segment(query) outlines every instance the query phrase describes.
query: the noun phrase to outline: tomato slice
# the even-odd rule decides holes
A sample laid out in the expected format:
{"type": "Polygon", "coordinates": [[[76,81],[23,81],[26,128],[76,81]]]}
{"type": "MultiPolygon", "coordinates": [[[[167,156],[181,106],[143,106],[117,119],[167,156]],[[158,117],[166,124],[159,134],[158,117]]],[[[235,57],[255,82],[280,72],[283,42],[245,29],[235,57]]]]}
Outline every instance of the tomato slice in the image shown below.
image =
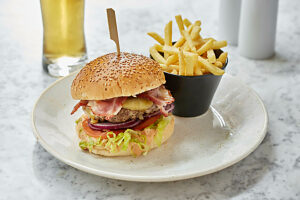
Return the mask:
{"type": "Polygon", "coordinates": [[[107,138],[106,133],[108,132],[104,131],[100,131],[91,129],[88,124],[88,119],[87,119],[82,122],[82,126],[86,134],[92,137],[97,138],[101,136],[103,138],[107,138]]]}
{"type": "Polygon", "coordinates": [[[140,124],[133,128],[134,130],[138,130],[140,131],[154,123],[161,117],[161,115],[157,115],[155,116],[154,116],[144,121],[140,124]]]}
{"type": "Polygon", "coordinates": [[[111,130],[111,132],[113,132],[117,135],[120,133],[125,131],[127,129],[120,129],[116,130],[111,130]]]}
{"type": "Polygon", "coordinates": [[[96,138],[103,137],[101,138],[106,139],[107,137],[107,132],[114,132],[117,136],[120,133],[125,131],[125,129],[121,129],[110,131],[111,130],[106,131],[102,131],[94,130],[93,129],[89,127],[88,122],[89,120],[87,119],[82,122],[82,126],[86,134],[92,137],[96,138]]]}
{"type": "MultiPolygon", "coordinates": [[[[87,119],[82,122],[82,126],[86,134],[92,137],[97,138],[101,137],[105,139],[107,138],[107,132],[113,132],[117,135],[120,133],[125,131],[125,129],[121,129],[110,131],[111,130],[106,131],[102,131],[96,130],[91,129],[88,124],[88,119],[87,119]]],[[[154,123],[161,117],[161,115],[157,115],[145,120],[140,124],[133,128],[135,130],[136,130],[140,131],[154,123]]]]}

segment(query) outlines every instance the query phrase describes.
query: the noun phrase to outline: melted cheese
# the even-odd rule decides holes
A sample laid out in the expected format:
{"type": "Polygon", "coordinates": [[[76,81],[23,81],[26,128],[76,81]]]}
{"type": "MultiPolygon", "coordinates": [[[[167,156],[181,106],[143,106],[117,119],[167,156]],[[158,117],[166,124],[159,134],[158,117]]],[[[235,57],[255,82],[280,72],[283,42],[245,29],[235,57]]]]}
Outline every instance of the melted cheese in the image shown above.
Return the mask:
{"type": "Polygon", "coordinates": [[[124,102],[122,107],[126,109],[133,110],[146,110],[150,108],[153,104],[153,102],[149,100],[142,98],[127,98],[125,102],[124,102]]]}

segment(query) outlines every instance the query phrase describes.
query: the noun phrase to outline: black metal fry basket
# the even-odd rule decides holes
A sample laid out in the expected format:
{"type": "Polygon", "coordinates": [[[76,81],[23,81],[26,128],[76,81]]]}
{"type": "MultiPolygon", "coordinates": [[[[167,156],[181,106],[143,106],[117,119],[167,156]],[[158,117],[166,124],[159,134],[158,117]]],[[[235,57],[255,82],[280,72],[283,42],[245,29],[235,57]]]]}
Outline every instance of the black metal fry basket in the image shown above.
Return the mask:
{"type": "MultiPolygon", "coordinates": [[[[171,93],[175,99],[175,107],[173,111],[174,115],[185,117],[193,117],[201,115],[205,113],[209,108],[216,90],[222,77],[222,75],[219,76],[211,74],[207,74],[198,76],[185,76],[177,75],[166,72],[164,72],[166,80],[166,84],[165,85],[167,89],[171,91],[171,93]]],[[[221,50],[214,50],[217,58],[223,51],[221,50]]],[[[226,68],[229,59],[227,59],[222,69],[226,68]]]]}

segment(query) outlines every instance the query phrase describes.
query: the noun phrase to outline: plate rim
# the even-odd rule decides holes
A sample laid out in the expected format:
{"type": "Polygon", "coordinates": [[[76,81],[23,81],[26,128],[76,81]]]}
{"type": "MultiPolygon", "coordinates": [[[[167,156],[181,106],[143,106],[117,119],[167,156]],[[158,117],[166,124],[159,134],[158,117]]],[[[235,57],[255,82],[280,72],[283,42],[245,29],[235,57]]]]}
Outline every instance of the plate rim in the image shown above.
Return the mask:
{"type": "Polygon", "coordinates": [[[47,91],[63,80],[79,72],[78,70],[64,77],[59,78],[49,85],[40,95],[35,102],[31,114],[31,123],[33,134],[37,140],[45,150],[57,159],[64,163],[84,172],[95,175],[119,180],[141,182],[160,182],[175,181],[193,178],[210,174],[224,169],[237,163],[245,158],[253,152],[261,143],[265,137],[267,132],[268,123],[269,119],[267,110],[261,98],[257,93],[257,92],[250,87],[245,83],[236,77],[226,73],[225,76],[229,77],[239,82],[243,86],[248,88],[257,99],[262,108],[265,120],[262,129],[261,136],[254,146],[244,154],[231,161],[220,166],[203,172],[197,172],[174,175],[154,176],[155,177],[143,176],[135,176],[104,171],[100,169],[96,169],[88,167],[84,165],[73,161],[57,152],[41,138],[40,134],[39,134],[35,125],[35,121],[36,117],[34,115],[37,106],[40,100],[45,94],[47,91]]]}

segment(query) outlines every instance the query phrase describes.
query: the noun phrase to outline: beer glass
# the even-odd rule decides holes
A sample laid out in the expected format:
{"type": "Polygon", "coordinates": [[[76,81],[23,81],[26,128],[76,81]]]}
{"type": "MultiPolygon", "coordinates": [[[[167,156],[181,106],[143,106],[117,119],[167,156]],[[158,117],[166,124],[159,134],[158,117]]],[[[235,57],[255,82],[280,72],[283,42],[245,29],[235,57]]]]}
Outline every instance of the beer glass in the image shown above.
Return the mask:
{"type": "Polygon", "coordinates": [[[40,0],[43,22],[43,27],[44,31],[43,36],[43,67],[46,72],[53,76],[59,77],[68,75],[69,73],[78,69],[84,65],[87,58],[84,31],[84,0],[40,0]]]}

